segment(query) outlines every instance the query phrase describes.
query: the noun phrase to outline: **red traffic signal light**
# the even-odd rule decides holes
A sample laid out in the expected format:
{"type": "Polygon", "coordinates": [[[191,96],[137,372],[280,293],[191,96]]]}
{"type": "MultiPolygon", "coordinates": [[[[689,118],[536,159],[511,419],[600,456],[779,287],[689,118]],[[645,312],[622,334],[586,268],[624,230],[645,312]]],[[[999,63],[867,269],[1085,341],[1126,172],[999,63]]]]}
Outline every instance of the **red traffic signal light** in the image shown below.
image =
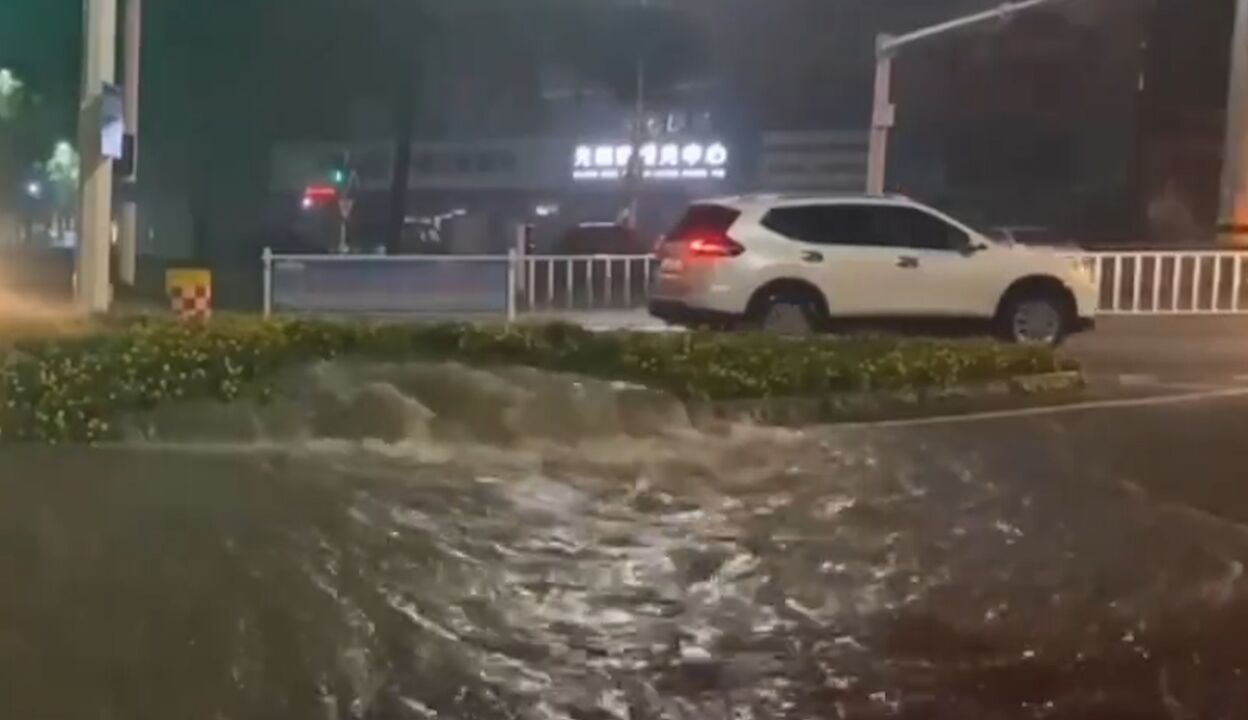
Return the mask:
{"type": "Polygon", "coordinates": [[[307,187],[304,192],[301,205],[306,210],[331,204],[337,199],[338,195],[337,189],[331,186],[316,185],[307,187]]]}

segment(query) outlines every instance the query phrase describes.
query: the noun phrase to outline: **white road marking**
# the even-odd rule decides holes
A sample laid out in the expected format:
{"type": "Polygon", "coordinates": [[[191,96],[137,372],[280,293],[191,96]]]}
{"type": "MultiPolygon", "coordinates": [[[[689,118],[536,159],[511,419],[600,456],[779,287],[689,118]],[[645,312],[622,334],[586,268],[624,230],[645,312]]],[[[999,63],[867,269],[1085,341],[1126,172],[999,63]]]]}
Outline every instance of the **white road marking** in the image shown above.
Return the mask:
{"type": "MultiPolygon", "coordinates": [[[[1233,378],[1222,378],[1215,380],[1211,379],[1206,381],[1184,381],[1166,380],[1156,375],[1146,374],[1122,374],[1117,376],[1101,378],[1102,381],[1114,383],[1123,388],[1140,389],[1140,388],[1190,392],[1222,389],[1241,383],[1233,378]]],[[[1094,374],[1090,379],[1094,384],[1099,380],[1094,374]]]]}
{"type": "Polygon", "coordinates": [[[683,328],[672,326],[642,325],[633,326],[627,325],[586,324],[582,326],[587,330],[600,333],[619,332],[650,333],[669,333],[688,332],[683,328]]]}
{"type": "Polygon", "coordinates": [[[838,428],[867,429],[918,427],[933,425],[977,423],[996,420],[1055,415],[1078,412],[1165,406],[1244,397],[1248,397],[1248,387],[1233,387],[1156,397],[1093,401],[1061,405],[943,416],[881,421],[837,424],[838,428]]]}

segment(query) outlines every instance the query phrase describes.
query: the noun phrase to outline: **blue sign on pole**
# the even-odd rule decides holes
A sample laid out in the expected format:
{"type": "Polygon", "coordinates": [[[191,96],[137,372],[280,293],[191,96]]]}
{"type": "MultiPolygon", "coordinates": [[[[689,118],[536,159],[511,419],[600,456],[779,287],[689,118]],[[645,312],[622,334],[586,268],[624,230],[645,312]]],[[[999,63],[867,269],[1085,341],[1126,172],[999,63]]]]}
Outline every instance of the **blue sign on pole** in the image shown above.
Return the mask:
{"type": "Polygon", "coordinates": [[[450,316],[475,315],[506,316],[509,311],[512,267],[508,256],[496,258],[457,259],[375,258],[363,257],[350,259],[276,258],[273,266],[272,289],[272,307],[276,312],[301,313],[423,316],[450,316]]]}

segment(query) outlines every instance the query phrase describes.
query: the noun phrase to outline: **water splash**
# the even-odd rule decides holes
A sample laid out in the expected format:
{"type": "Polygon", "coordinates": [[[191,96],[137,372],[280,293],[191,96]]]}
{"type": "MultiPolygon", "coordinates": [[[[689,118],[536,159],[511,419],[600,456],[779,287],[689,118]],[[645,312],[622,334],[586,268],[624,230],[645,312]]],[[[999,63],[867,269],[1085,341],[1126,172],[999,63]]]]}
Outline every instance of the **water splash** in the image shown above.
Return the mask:
{"type": "Polygon", "coordinates": [[[329,363],[285,376],[274,404],[170,408],[132,421],[128,441],[112,448],[0,448],[0,585],[21,591],[0,593],[0,691],[14,717],[483,718],[627,718],[1152,717],[1168,706],[1211,717],[1231,716],[1246,658],[1236,629],[1248,629],[1241,579],[1248,543],[1239,531],[1185,516],[1099,478],[1096,466],[1038,420],[998,455],[968,428],[770,430],[741,425],[700,426],[671,398],[635,387],[534,371],[456,366],[329,363]]]}
{"type": "Polygon", "coordinates": [[[4,343],[5,338],[75,334],[85,331],[88,325],[85,318],[69,304],[48,301],[12,289],[12,283],[7,282],[0,269],[0,344],[4,343]]]}

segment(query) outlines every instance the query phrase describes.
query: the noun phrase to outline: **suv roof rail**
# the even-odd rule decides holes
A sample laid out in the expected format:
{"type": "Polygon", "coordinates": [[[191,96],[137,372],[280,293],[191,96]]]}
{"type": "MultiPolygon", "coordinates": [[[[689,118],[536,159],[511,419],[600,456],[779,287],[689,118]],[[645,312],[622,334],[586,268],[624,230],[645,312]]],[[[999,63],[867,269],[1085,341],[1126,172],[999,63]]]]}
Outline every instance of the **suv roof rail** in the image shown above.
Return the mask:
{"type": "Polygon", "coordinates": [[[853,200],[879,198],[886,199],[912,201],[911,197],[896,193],[888,193],[878,194],[862,192],[794,192],[769,196],[776,199],[786,200],[821,199],[828,198],[853,200]]]}
{"type": "Polygon", "coordinates": [[[873,198],[911,202],[916,202],[910,197],[900,193],[887,193],[877,194],[862,192],[825,192],[811,191],[805,192],[798,191],[794,192],[749,192],[732,195],[704,198],[696,202],[761,203],[808,200],[815,201],[830,199],[849,200],[861,199],[868,200],[873,198]]]}

